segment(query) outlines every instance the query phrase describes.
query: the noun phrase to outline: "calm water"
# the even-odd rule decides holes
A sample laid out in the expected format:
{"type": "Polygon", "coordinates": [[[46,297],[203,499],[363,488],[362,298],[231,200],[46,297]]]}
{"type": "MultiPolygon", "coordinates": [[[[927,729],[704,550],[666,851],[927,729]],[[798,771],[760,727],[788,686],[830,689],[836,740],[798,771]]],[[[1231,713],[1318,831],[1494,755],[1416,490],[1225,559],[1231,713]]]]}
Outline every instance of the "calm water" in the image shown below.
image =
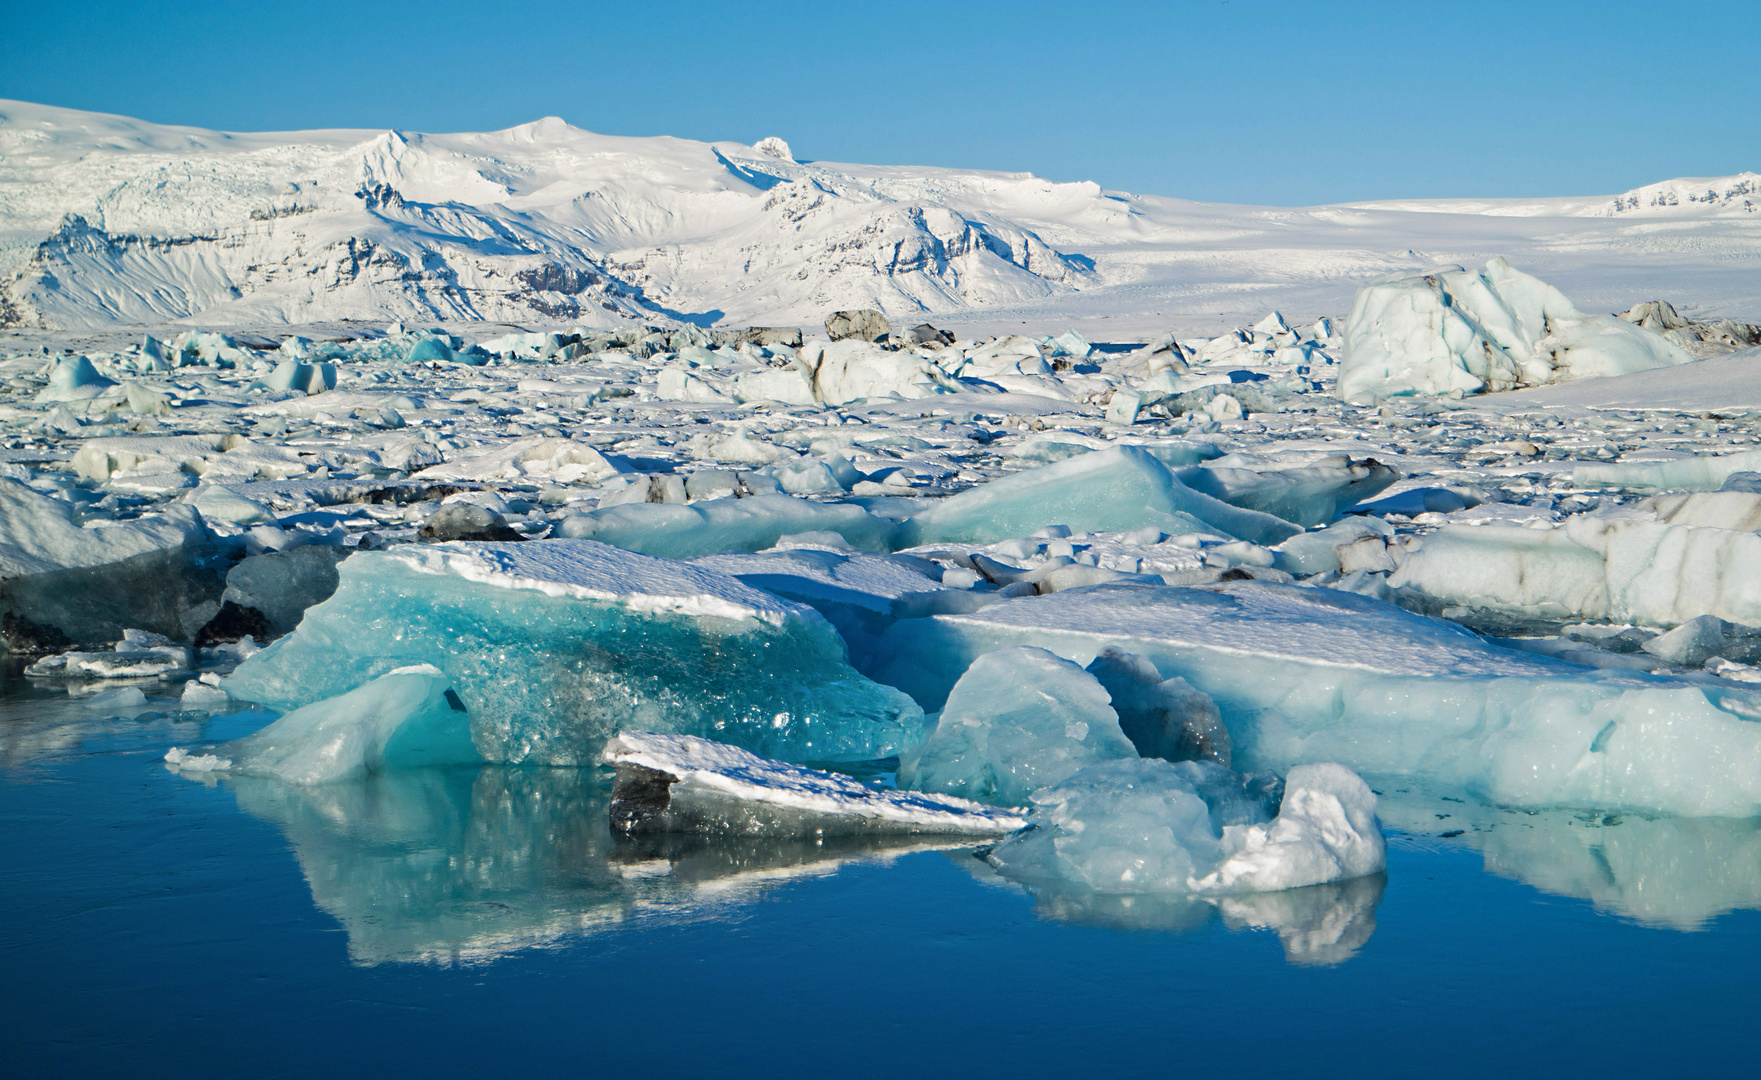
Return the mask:
{"type": "Polygon", "coordinates": [[[158,762],[166,747],[237,736],[263,723],[259,714],[180,723],[161,702],[122,718],[16,685],[0,715],[0,1035],[7,1075],[397,1075],[546,1066],[589,1075],[1040,1076],[1220,1068],[1309,1076],[1676,1076],[1754,1073],[1754,1003],[1761,967],[1761,824],[1514,813],[1383,787],[1392,848],[1385,878],[1224,904],[1098,902],[1079,896],[1033,896],[994,879],[968,850],[618,845],[606,834],[604,775],[563,770],[470,769],[303,790],[263,781],[191,781],[158,762]]]}

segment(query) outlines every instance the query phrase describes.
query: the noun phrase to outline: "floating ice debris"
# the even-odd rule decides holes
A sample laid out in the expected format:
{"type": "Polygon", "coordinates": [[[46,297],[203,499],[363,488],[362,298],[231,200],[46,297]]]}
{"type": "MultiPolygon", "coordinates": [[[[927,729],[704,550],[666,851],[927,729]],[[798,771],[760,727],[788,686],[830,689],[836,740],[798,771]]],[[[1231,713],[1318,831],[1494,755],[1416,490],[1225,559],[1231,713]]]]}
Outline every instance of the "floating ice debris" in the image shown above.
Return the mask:
{"type": "Polygon", "coordinates": [[[182,747],[172,747],[164,756],[163,760],[172,767],[184,772],[203,773],[229,770],[233,763],[228,759],[212,754],[192,754],[182,747]]]}
{"type": "Polygon", "coordinates": [[[1098,680],[1109,695],[1123,732],[1143,757],[1173,761],[1207,760],[1228,768],[1232,761],[1232,744],[1214,700],[1179,677],[1164,680],[1154,666],[1144,658],[1109,645],[1085,669],[1098,680]]]}
{"type": "Polygon", "coordinates": [[[901,787],[961,796],[996,805],[1022,805],[1035,790],[1057,782],[1093,763],[1138,756],[1122,731],[1106,690],[1091,674],[1041,648],[1002,648],[978,658],[952,688],[934,732],[920,745],[900,753],[899,778],[901,787]]]}
{"type": "Polygon", "coordinates": [[[98,652],[72,651],[44,657],[25,668],[25,674],[29,676],[95,680],[153,678],[185,673],[194,666],[193,650],[175,644],[163,636],[132,629],[127,631],[111,650],[98,652]]]}
{"type": "Polygon", "coordinates": [[[1337,394],[1360,404],[1395,395],[1436,395],[1504,390],[1587,377],[1619,375],[1691,362],[1694,357],[1659,334],[1611,316],[1581,313],[1561,292],[1495,257],[1479,273],[1452,267],[1425,274],[1387,278],[1360,288],[1348,320],[1337,394]]]}
{"type": "Polygon", "coordinates": [[[1020,828],[1026,821],[1019,812],[991,807],[950,796],[881,789],[847,777],[768,760],[734,747],[697,737],[625,731],[608,741],[602,760],[618,769],[610,810],[613,830],[624,834],[675,833],[780,836],[880,834],[934,834],[1003,835],[1020,828]]]}
{"type": "Polygon", "coordinates": [[[594,762],[606,739],[621,729],[642,728],[717,738],[772,757],[801,761],[860,760],[886,756],[920,740],[923,714],[904,694],[866,679],[849,666],[837,633],[816,613],[709,570],[581,540],[542,540],[516,544],[448,543],[359,552],[339,565],[340,584],[332,598],[307,610],[297,630],[244,662],[223,685],[235,697],[289,709],[342,694],[396,667],[429,662],[445,673],[471,713],[473,736],[487,761],[574,766],[594,762]]]}
{"type": "Polygon", "coordinates": [[[1352,771],[1331,763],[1294,767],[1280,789],[1272,774],[1236,774],[1210,762],[1125,761],[1094,765],[1034,794],[1028,829],[999,843],[988,858],[1004,875],[1027,881],[1062,880],[1102,894],[1239,893],[1280,890],[1336,882],[1378,873],[1385,867],[1385,846],[1375,814],[1376,798],[1352,771]]]}

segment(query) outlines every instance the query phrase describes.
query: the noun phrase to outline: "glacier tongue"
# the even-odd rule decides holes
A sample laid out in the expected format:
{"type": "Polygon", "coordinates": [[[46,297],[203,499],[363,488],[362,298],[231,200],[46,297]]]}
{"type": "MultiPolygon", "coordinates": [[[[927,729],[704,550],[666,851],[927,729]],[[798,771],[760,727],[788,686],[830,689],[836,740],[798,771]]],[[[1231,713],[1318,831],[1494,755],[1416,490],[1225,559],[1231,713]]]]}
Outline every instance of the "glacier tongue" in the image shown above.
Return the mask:
{"type": "Polygon", "coordinates": [[[339,565],[340,585],[329,599],[308,610],[297,630],[244,662],[223,684],[230,695],[283,709],[345,693],[395,668],[427,662],[445,673],[472,715],[472,734],[485,761],[563,765],[592,764],[608,737],[625,728],[704,735],[789,761],[866,759],[886,756],[919,740],[924,720],[918,707],[897,690],[871,682],[850,668],[836,632],[818,614],[706,569],[627,552],[585,540],[545,540],[507,544],[459,542],[358,553],[339,565]]]}

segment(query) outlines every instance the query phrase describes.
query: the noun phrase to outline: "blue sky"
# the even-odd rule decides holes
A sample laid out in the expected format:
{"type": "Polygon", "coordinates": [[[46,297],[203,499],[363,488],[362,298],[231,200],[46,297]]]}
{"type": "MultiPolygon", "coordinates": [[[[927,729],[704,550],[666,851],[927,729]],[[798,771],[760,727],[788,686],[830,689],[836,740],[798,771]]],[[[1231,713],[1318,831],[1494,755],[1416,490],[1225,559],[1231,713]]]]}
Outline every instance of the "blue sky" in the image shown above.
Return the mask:
{"type": "Polygon", "coordinates": [[[1062,180],[1095,179],[1106,187],[1204,200],[1293,205],[1371,198],[1604,194],[1671,177],[1761,170],[1760,4],[1675,2],[1289,3],[1275,0],[1181,3],[550,3],[382,2],[122,3],[109,0],[11,0],[0,13],[0,96],[136,116],[153,121],[237,130],[349,127],[444,131],[498,129],[552,114],[597,132],[749,141],[780,134],[801,158],[1018,170],[1062,180]]]}

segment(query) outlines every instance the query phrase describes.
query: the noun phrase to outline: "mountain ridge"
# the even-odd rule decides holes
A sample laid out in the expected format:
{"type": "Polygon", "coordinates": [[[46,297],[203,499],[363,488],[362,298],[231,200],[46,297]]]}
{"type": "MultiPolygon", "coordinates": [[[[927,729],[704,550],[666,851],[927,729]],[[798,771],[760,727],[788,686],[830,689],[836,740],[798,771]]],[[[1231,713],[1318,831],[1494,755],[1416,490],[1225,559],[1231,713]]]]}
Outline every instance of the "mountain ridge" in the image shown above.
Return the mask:
{"type": "MultiPolygon", "coordinates": [[[[874,306],[902,319],[1146,317],[1260,301],[1341,305],[1359,281],[1428,264],[1506,252],[1519,261],[1591,264],[1600,250],[1606,277],[1664,278],[1694,251],[1761,267],[1761,177],[1682,178],[1607,197],[1513,200],[1408,200],[1302,208],[1237,207],[1110,191],[1090,181],[1054,182],[1028,173],[795,161],[781,140],[745,143],[598,135],[551,116],[496,132],[437,134],[346,129],[263,133],[221,132],[0,100],[0,326],[61,328],[196,321],[219,326],[344,320],[491,321],[609,327],[636,321],[719,325],[816,322],[832,309],[874,306]]],[[[1761,306],[1761,285],[1700,291],[1714,308],[1761,306]]]]}

